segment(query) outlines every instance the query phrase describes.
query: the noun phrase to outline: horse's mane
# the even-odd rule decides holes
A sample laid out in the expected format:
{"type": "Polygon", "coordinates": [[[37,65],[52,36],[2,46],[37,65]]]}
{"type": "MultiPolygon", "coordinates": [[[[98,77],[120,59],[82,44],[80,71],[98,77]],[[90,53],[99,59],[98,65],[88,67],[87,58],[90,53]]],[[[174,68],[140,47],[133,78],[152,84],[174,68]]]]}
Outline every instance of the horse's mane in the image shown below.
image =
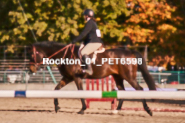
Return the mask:
{"type": "Polygon", "coordinates": [[[63,47],[67,45],[62,43],[51,41],[44,41],[42,42],[38,42],[33,44],[34,46],[47,47],[54,47],[59,46],[63,47]]]}

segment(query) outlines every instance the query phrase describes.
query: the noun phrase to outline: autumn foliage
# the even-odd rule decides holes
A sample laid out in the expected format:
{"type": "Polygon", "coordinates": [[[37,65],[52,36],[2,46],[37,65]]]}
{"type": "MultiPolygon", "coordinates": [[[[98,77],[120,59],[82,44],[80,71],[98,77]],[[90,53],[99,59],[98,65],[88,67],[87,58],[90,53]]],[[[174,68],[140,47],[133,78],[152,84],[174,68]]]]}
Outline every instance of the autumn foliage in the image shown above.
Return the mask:
{"type": "Polygon", "coordinates": [[[34,0],[20,0],[25,10],[26,16],[30,23],[30,27],[28,25],[21,8],[17,0],[8,1],[6,0],[0,0],[0,16],[1,14],[0,23],[0,43],[8,45],[27,45],[35,42],[30,30],[33,30],[37,37],[38,41],[56,41],[64,43],[70,43],[71,40],[80,33],[84,26],[84,22],[82,14],[85,8],[90,8],[94,10],[99,28],[101,30],[103,42],[108,45],[131,45],[135,46],[140,45],[148,45],[149,49],[149,61],[160,56],[162,61],[165,57],[174,57],[174,60],[179,64],[185,64],[185,43],[184,39],[185,33],[185,20],[184,22],[185,15],[183,6],[185,2],[164,0],[34,0]]]}

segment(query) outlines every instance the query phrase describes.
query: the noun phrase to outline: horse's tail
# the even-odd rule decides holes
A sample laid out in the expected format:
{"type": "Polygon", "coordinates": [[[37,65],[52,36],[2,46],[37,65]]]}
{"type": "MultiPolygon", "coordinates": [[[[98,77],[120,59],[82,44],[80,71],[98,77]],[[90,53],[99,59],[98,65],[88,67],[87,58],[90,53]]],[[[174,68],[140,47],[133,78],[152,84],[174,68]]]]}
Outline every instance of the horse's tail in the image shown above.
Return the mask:
{"type": "Polygon", "coordinates": [[[140,70],[145,81],[149,88],[149,90],[156,90],[156,86],[153,78],[149,73],[149,71],[148,71],[146,63],[144,57],[141,55],[142,54],[137,51],[132,51],[135,55],[137,59],[140,58],[142,59],[142,64],[140,65],[138,65],[138,69],[140,70]]]}

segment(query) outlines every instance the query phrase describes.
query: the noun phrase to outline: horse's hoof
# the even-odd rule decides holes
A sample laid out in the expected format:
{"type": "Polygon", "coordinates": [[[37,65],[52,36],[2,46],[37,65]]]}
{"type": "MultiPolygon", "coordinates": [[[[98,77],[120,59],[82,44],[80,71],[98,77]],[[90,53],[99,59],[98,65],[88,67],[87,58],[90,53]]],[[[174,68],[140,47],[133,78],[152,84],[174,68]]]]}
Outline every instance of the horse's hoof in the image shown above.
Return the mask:
{"type": "Polygon", "coordinates": [[[55,112],[57,113],[60,108],[59,106],[55,106],[55,112]]]}
{"type": "Polygon", "coordinates": [[[84,114],[84,110],[81,110],[77,113],[80,114],[84,114]]]}
{"type": "Polygon", "coordinates": [[[151,116],[153,115],[152,111],[150,110],[146,112],[151,116]]]}
{"type": "Polygon", "coordinates": [[[118,110],[112,110],[112,114],[118,114],[118,110]]]}

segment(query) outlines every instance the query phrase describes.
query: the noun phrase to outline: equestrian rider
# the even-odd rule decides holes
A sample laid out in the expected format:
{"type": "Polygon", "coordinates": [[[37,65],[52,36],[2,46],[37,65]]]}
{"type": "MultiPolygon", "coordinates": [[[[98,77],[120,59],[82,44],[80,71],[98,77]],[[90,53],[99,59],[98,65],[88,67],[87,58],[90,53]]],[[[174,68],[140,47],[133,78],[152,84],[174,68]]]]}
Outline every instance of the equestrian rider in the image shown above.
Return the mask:
{"type": "Polygon", "coordinates": [[[103,43],[101,39],[101,35],[100,31],[97,26],[96,22],[94,18],[94,14],[93,10],[89,9],[86,9],[83,14],[84,16],[85,21],[86,19],[86,23],[84,28],[80,35],[73,40],[72,42],[73,44],[78,41],[81,41],[84,37],[84,42],[83,42],[85,46],[84,47],[81,51],[82,59],[84,61],[82,61],[87,67],[87,69],[82,71],[87,73],[91,76],[93,72],[92,69],[91,65],[86,63],[86,58],[90,58],[89,57],[88,55],[92,53],[102,46],[103,43]]]}

